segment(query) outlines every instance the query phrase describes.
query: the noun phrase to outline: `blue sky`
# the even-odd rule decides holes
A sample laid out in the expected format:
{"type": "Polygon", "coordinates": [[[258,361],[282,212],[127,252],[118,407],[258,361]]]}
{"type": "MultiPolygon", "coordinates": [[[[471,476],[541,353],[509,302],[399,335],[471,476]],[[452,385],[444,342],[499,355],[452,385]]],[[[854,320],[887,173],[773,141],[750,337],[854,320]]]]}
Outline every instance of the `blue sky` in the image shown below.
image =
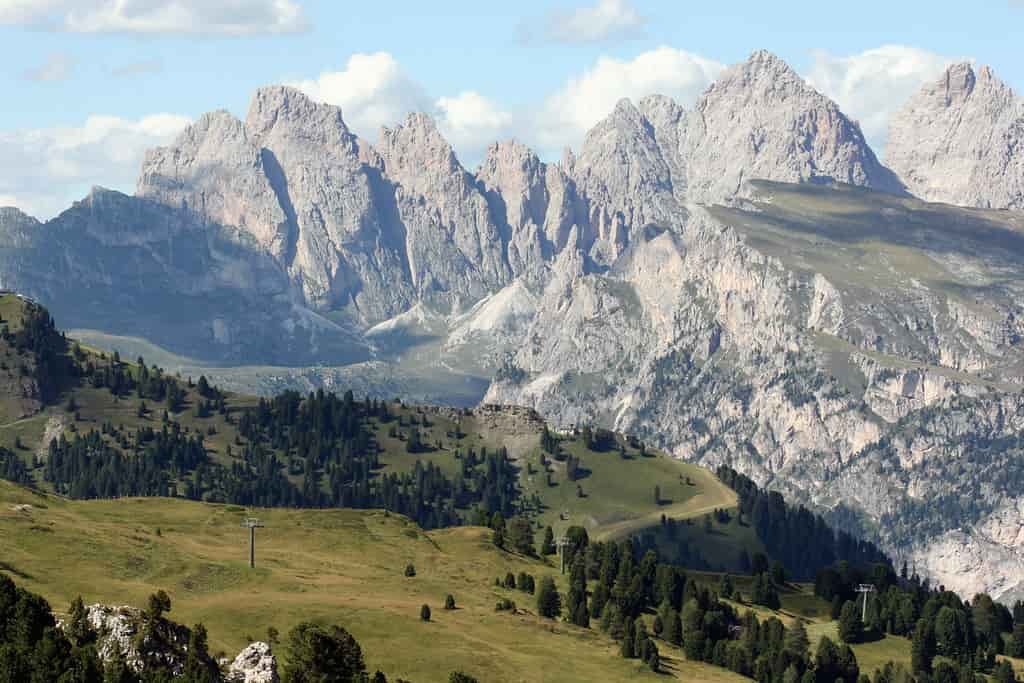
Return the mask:
{"type": "Polygon", "coordinates": [[[468,166],[479,159],[486,142],[496,137],[519,137],[550,159],[565,145],[578,146],[587,127],[610,110],[616,98],[663,91],[689,105],[723,66],[738,62],[760,47],[774,51],[860,122],[876,147],[883,148],[888,113],[953,59],[968,58],[987,65],[1019,92],[1024,88],[1024,0],[979,0],[968,6],[948,1],[828,3],[801,0],[768,2],[654,2],[646,0],[561,0],[557,2],[326,2],[303,0],[0,0],[0,85],[8,95],[0,112],[0,204],[13,204],[47,218],[97,184],[131,191],[144,148],[167,142],[186,123],[206,110],[225,108],[243,117],[253,88],[270,83],[295,83],[318,99],[341,105],[352,128],[373,142],[379,125],[397,123],[408,108],[431,111],[468,166]]]}

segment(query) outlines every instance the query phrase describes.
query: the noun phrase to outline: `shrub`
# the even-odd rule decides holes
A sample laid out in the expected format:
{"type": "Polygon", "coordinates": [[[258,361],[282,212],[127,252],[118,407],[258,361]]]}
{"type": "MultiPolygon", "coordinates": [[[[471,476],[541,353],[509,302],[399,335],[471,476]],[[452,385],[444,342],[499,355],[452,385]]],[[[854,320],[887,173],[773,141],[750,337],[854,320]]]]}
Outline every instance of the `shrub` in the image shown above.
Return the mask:
{"type": "Polygon", "coordinates": [[[421,621],[428,622],[431,620],[431,611],[428,605],[425,604],[421,606],[420,615],[421,621]]]}
{"type": "Polygon", "coordinates": [[[445,601],[445,610],[453,610],[457,607],[453,595],[447,594],[445,601]]]}
{"type": "Polygon", "coordinates": [[[405,577],[416,577],[416,570],[413,564],[409,563],[406,567],[404,573],[405,577]]]}

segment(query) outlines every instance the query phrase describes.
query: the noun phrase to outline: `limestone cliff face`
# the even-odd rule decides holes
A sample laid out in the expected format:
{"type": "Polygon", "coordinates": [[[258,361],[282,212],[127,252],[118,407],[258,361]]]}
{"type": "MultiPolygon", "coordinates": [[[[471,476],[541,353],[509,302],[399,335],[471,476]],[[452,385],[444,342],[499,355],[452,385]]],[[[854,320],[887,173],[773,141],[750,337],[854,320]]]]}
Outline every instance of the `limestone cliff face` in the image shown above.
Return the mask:
{"type": "Polygon", "coordinates": [[[401,221],[405,227],[409,270],[415,287],[421,295],[436,305],[456,309],[469,305],[512,280],[505,252],[508,232],[496,223],[486,200],[472,176],[463,169],[451,147],[441,135],[432,119],[424,114],[409,115],[404,125],[382,131],[380,150],[385,174],[396,186],[395,196],[401,221]]]}
{"type": "Polygon", "coordinates": [[[150,150],[146,155],[137,188],[137,195],[176,208],[180,208],[210,222],[240,227],[249,233],[261,247],[276,256],[281,256],[287,247],[289,227],[287,217],[277,201],[263,165],[262,154],[243,123],[224,110],[205,114],[194,124],[181,133],[173,146],[150,150]]]}
{"type": "Polygon", "coordinates": [[[674,195],[670,169],[655,137],[652,125],[629,100],[621,100],[609,117],[596,125],[588,134],[574,165],[574,179],[586,206],[586,224],[589,230],[585,237],[600,262],[608,263],[615,259],[629,241],[631,230],[652,223],[664,224],[677,221],[680,214],[680,207],[674,195]]]}
{"type": "Polygon", "coordinates": [[[989,67],[974,68],[970,63],[960,63],[950,67],[937,82],[926,85],[892,118],[887,153],[887,162],[899,174],[913,194],[927,200],[974,207],[1024,209],[1024,100],[998,79],[989,67]]]}
{"type": "Polygon", "coordinates": [[[491,144],[476,176],[477,182],[481,186],[496,221],[508,227],[508,264],[515,275],[533,275],[543,268],[552,257],[566,246],[571,229],[577,222],[577,197],[574,185],[559,166],[545,164],[526,146],[514,141],[491,144]]]}

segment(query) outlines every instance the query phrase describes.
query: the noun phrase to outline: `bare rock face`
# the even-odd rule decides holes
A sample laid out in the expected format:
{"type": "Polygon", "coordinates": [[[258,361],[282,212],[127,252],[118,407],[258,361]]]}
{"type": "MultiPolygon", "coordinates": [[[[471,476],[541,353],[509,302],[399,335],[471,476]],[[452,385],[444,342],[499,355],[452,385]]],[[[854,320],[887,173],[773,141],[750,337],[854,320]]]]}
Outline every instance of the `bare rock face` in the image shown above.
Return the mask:
{"type": "Polygon", "coordinates": [[[277,201],[263,165],[261,152],[242,122],[224,110],[205,114],[194,124],[181,133],[172,146],[152,149],[146,155],[137,188],[138,196],[187,211],[207,221],[238,227],[251,234],[259,245],[279,258],[287,247],[289,229],[287,217],[277,201]]]}
{"type": "Polygon", "coordinates": [[[554,255],[565,247],[569,232],[576,221],[575,188],[559,166],[544,164],[531,149],[517,142],[511,141],[491,144],[475,178],[481,186],[496,220],[508,226],[508,264],[516,275],[536,272],[554,255]]]}
{"type": "MultiPolygon", "coordinates": [[[[409,391],[403,371],[425,372],[430,382],[464,373],[429,396],[438,401],[468,378],[490,386],[485,401],[529,406],[562,427],[586,422],[636,433],[684,458],[711,466],[727,464],[820,510],[836,510],[836,519],[961,590],[984,587],[1008,596],[1017,589],[997,577],[1021,566],[1019,490],[1024,479],[1024,309],[1024,213],[980,212],[915,201],[868,147],[857,124],[771,53],[759,52],[725,72],[690,112],[663,95],[622,102],[588,134],[580,151],[550,165],[514,141],[492,145],[476,175],[467,172],[428,115],[416,114],[383,133],[376,148],[350,133],[338,108],[315,103],[292,88],[258,90],[244,123],[221,111],[205,115],[171,146],[148,154],[136,198],[99,190],[44,225],[0,210],[0,284],[29,292],[73,325],[176,343],[173,351],[187,355],[217,348],[234,363],[348,364],[300,370],[287,381],[308,388],[388,387],[386,396],[409,391]]],[[[1020,102],[987,71],[961,65],[913,100],[894,125],[891,156],[913,193],[975,206],[1021,206],[1020,102]]],[[[264,392],[289,386],[271,378],[264,392]]]]}
{"type": "Polygon", "coordinates": [[[856,123],[845,116],[835,103],[813,89],[783,61],[767,51],[758,51],[745,62],[730,68],[706,91],[693,111],[687,111],[669,98],[656,95],[643,98],[637,107],[625,99],[589,132],[573,167],[573,177],[585,209],[585,244],[594,246],[591,254],[598,263],[611,263],[639,229],[649,224],[668,225],[686,222],[686,204],[730,203],[749,194],[746,184],[754,179],[796,183],[842,183],[902,194],[904,190],[896,175],[880,163],[856,123]]]}
{"type": "Polygon", "coordinates": [[[980,208],[1024,209],[1024,100],[998,79],[989,67],[974,68],[970,63],[960,63],[950,67],[937,82],[927,85],[907,102],[891,121],[887,161],[913,194],[926,200],[980,208]]]}
{"type": "Polygon", "coordinates": [[[487,201],[477,187],[473,177],[464,170],[447,141],[442,137],[433,120],[425,114],[411,114],[403,125],[383,130],[379,149],[385,174],[396,186],[395,194],[399,215],[405,228],[409,271],[416,289],[429,300],[456,308],[469,305],[511,280],[511,272],[503,250],[508,234],[493,218],[487,201]]]}
{"type": "Polygon", "coordinates": [[[372,320],[391,315],[409,306],[414,297],[403,272],[401,231],[380,199],[379,161],[371,147],[348,130],[339,107],[315,103],[298,91],[285,87],[260,88],[253,98],[245,125],[259,145],[265,171],[277,199],[288,218],[289,244],[283,256],[291,274],[301,283],[306,300],[321,310],[351,306],[364,318],[372,320]]]}
{"type": "Polygon", "coordinates": [[[280,679],[278,674],[277,661],[271,650],[270,645],[264,642],[254,642],[242,650],[229,666],[225,681],[229,683],[279,683],[280,679]]]}
{"type": "Polygon", "coordinates": [[[584,236],[587,248],[592,248],[598,262],[610,263],[630,240],[632,230],[651,223],[666,224],[677,222],[683,213],[673,191],[671,170],[656,138],[653,126],[630,101],[624,99],[619,102],[611,115],[599,123],[588,133],[574,166],[574,179],[586,207],[586,219],[589,230],[584,236]]]}

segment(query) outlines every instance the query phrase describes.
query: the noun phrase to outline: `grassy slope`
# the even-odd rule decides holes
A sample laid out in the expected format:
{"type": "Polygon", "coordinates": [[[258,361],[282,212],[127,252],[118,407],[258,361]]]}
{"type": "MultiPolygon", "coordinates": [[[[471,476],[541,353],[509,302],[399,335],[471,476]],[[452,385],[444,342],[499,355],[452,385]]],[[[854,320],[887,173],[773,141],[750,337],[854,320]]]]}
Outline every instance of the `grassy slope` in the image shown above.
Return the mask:
{"type": "MultiPolygon", "coordinates": [[[[261,637],[267,625],[285,632],[298,621],[313,618],[342,624],[356,635],[366,650],[370,667],[418,681],[442,680],[453,668],[462,668],[488,681],[658,680],[655,676],[618,657],[613,643],[599,633],[539,619],[529,613],[514,615],[493,612],[496,599],[507,596],[532,613],[532,596],[493,588],[493,577],[506,572],[555,573],[547,564],[496,551],[482,528],[459,528],[424,534],[404,518],[375,511],[322,511],[258,510],[267,527],[258,531],[256,571],[246,568],[246,532],[237,525],[247,512],[238,507],[159,499],[76,502],[35,494],[0,481],[0,544],[4,549],[4,569],[29,589],[40,592],[60,610],[78,593],[89,602],[144,604],[144,598],[158,586],[167,589],[173,600],[172,618],[187,623],[202,621],[210,628],[212,650],[238,651],[250,636],[261,637]],[[434,621],[426,625],[418,620],[419,606],[432,605],[434,621]],[[442,609],[445,594],[453,593],[460,608],[452,613],[442,609]],[[417,576],[409,580],[402,575],[407,561],[416,564],[417,576]]],[[[680,680],[727,681],[741,679],[720,669],[686,661],[666,647],[670,667],[680,680]]]]}

